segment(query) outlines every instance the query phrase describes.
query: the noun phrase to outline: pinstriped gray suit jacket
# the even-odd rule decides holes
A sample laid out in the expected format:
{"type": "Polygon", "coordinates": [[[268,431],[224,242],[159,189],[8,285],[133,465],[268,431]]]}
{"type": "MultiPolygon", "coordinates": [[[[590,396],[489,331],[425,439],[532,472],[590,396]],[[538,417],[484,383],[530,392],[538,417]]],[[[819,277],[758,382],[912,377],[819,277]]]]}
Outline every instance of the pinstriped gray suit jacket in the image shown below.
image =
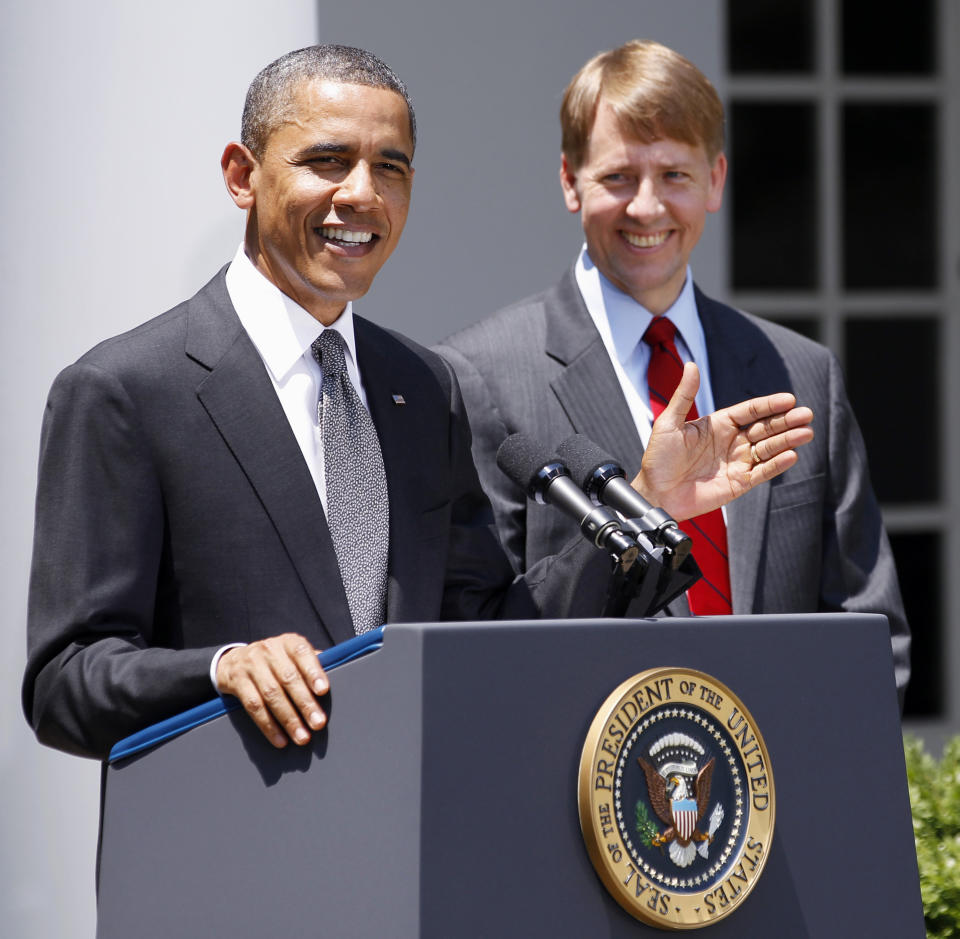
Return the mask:
{"type": "MultiPolygon", "coordinates": [[[[791,331],[715,302],[696,290],[696,302],[706,338],[715,407],[720,408],[754,396],[788,390],[815,412],[815,440],[799,450],[798,464],[770,484],[757,487],[727,507],[733,610],[736,614],[846,611],[883,613],[889,616],[898,688],[902,697],[909,674],[909,636],[892,557],[870,481],[862,438],[848,402],[839,365],[829,350],[791,331]]],[[[449,338],[437,350],[452,364],[459,378],[473,434],[473,453],[483,485],[493,503],[501,538],[516,569],[524,570],[569,540],[574,524],[552,508],[531,503],[497,468],[494,456],[501,441],[512,432],[530,432],[552,446],[573,433],[582,433],[619,458],[631,477],[639,468],[644,450],[606,351],[579,292],[571,270],[553,288],[505,309],[449,338]]],[[[685,613],[685,604],[671,612],[685,613]]]]}

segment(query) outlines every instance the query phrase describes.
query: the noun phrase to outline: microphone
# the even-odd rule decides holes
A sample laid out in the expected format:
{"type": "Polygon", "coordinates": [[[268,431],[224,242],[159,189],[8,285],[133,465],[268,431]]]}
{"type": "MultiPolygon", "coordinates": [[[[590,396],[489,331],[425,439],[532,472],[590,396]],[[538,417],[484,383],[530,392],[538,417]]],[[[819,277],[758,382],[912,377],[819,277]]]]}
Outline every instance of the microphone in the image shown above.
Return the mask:
{"type": "Polygon", "coordinates": [[[692,539],[679,528],[675,520],[661,508],[654,507],[633,488],[626,479],[624,470],[614,459],[585,435],[575,434],[563,441],[557,449],[561,459],[569,466],[573,477],[593,503],[610,506],[622,515],[636,532],[649,535],[653,541],[667,549],[672,555],[672,566],[677,569],[691,552],[692,539]]]}
{"type": "Polygon", "coordinates": [[[523,434],[513,434],[504,440],[497,452],[497,464],[504,473],[538,503],[554,505],[576,520],[583,535],[597,546],[613,554],[626,568],[637,559],[640,549],[636,539],[622,531],[622,522],[613,512],[590,501],[572,479],[566,466],[547,448],[533,437],[523,434]]]}

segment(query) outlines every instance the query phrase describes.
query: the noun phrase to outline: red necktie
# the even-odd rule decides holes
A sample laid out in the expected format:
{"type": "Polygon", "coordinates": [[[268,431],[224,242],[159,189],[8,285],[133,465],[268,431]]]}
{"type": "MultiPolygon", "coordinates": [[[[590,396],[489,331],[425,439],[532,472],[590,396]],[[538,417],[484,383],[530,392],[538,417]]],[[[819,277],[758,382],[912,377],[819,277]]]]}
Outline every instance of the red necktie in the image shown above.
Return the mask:
{"type": "MultiPolygon", "coordinates": [[[[686,592],[691,612],[696,615],[731,614],[731,594],[725,523],[720,508],[711,512],[682,522],[679,527],[693,539],[693,555],[704,576],[686,592]]],[[[655,316],[642,338],[652,349],[647,373],[651,407],[655,418],[659,416],[678,386],[682,374],[683,364],[674,341],[676,326],[665,316],[655,316]]],[[[687,414],[687,420],[697,419],[698,415],[695,403],[687,414]]]]}

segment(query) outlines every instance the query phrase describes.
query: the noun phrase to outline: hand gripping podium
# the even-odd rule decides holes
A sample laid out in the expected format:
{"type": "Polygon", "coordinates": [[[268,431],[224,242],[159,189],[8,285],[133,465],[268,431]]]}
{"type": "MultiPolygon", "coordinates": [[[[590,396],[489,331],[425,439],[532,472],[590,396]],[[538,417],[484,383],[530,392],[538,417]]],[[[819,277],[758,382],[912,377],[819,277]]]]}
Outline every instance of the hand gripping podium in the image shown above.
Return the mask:
{"type": "Polygon", "coordinates": [[[638,937],[664,934],[623,911],[598,877],[584,843],[578,816],[578,766],[591,720],[613,689],[638,672],[663,666],[701,670],[733,690],[761,728],[776,785],[776,821],[763,872],[741,906],[701,930],[703,937],[921,937],[925,936],[887,623],[880,615],[826,614],[716,618],[390,625],[379,648],[330,671],[329,725],[304,748],[273,749],[239,709],[204,722],[150,746],[121,748],[104,775],[98,897],[98,939],[239,937],[638,937]]]}

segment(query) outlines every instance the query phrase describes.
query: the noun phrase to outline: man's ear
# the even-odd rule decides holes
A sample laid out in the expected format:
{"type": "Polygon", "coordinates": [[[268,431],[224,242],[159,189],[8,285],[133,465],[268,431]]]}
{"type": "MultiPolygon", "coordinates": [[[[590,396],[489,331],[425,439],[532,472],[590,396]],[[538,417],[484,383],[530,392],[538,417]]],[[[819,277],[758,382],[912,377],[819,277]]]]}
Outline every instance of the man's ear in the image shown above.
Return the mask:
{"type": "Polygon", "coordinates": [[[253,207],[255,201],[252,177],[258,164],[256,159],[247,147],[237,142],[230,142],[226,147],[221,158],[221,165],[224,181],[232,199],[239,208],[247,210],[253,207]]]}
{"type": "Polygon", "coordinates": [[[710,170],[709,187],[705,209],[709,212],[717,212],[721,207],[725,181],[727,174],[727,162],[725,154],[721,152],[716,158],[710,170]]]}
{"type": "Polygon", "coordinates": [[[581,202],[577,186],[577,178],[576,174],[571,167],[567,159],[566,154],[561,154],[561,166],[559,174],[564,197],[564,201],[567,208],[571,213],[579,213],[581,206],[581,202]]]}

